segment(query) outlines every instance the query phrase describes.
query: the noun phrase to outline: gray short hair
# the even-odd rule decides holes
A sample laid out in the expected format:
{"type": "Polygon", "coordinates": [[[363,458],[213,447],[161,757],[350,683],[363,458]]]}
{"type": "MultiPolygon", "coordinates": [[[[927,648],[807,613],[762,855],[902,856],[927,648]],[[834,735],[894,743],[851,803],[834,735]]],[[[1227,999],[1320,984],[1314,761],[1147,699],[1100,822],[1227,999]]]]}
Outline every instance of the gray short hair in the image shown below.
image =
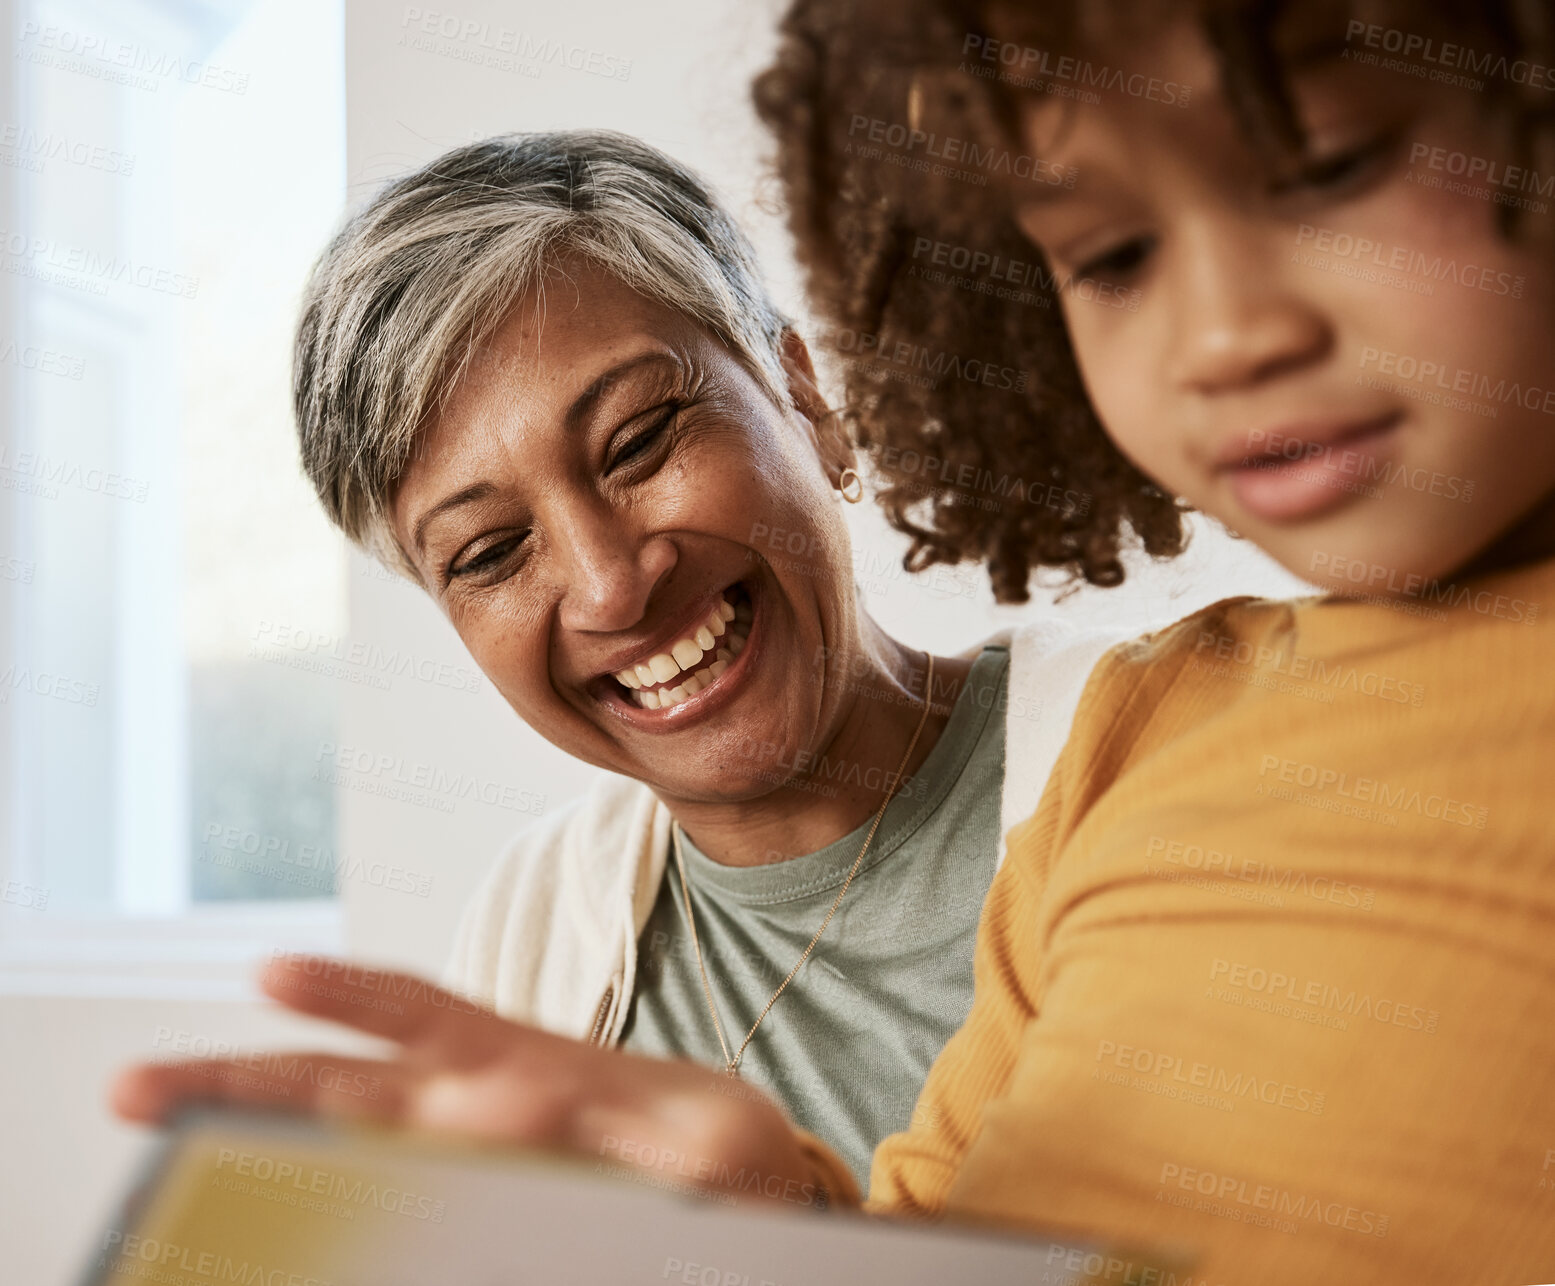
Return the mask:
{"type": "Polygon", "coordinates": [[[296,341],[293,397],[303,465],[330,519],[358,544],[408,576],[416,574],[388,526],[388,501],[410,458],[416,435],[457,385],[477,347],[496,330],[519,298],[562,256],[584,257],[643,295],[698,322],[728,346],[780,406],[789,400],[780,358],[783,331],[791,324],[768,297],[750,242],[696,174],[635,138],[607,130],[509,134],[464,146],[387,185],[341,228],[310,275],[296,341]]]}

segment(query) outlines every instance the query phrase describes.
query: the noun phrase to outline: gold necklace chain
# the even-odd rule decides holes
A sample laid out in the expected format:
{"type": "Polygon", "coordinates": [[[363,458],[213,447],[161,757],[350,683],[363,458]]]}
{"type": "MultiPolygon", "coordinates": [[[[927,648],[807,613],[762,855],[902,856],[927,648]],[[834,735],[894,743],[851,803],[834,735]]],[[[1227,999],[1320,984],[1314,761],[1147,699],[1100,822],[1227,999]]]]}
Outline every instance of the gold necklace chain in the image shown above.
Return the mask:
{"type": "Polygon", "coordinates": [[[886,810],[898,789],[903,775],[925,725],[932,705],[934,658],[931,652],[928,656],[923,712],[883,801],[878,809],[857,857],[825,918],[796,963],[768,1001],[746,1034],[738,1050],[731,1056],[709,981],[698,938],[690,896],[679,823],[672,824],[672,835],[687,921],[695,952],[707,1005],[713,1021],[725,1062],[725,1073],[732,1076],[738,1075],[739,1064],[757,1029],[811,954],[832,920],[871,845],[886,810]]]}

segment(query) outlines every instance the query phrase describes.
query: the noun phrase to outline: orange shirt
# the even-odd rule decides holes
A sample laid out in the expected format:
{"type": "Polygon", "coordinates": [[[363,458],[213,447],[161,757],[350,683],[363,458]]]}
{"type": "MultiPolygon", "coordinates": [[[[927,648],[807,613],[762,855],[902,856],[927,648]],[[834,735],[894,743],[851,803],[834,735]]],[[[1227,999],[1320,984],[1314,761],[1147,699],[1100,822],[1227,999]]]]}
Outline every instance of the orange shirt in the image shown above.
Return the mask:
{"type": "Polygon", "coordinates": [[[1226,601],[1102,659],[1036,816],[1016,829],[980,921],[974,1008],[933,1067],[909,1132],[888,1137],[874,1155],[870,1208],[879,1212],[1019,1223],[1099,1240],[1189,1247],[1197,1256],[1189,1273],[1143,1280],[1245,1284],[1543,1282],[1555,1280],[1555,810],[1555,563],[1544,562],[1394,605],[1335,599],[1226,601]]]}

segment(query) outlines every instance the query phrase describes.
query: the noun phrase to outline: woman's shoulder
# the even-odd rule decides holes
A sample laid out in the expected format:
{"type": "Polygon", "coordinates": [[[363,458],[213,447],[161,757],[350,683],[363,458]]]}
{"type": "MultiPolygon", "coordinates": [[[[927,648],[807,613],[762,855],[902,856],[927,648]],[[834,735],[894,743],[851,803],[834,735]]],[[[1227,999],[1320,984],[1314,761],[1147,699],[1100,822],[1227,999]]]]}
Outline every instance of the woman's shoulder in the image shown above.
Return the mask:
{"type": "Polygon", "coordinates": [[[540,980],[579,953],[590,956],[607,949],[622,922],[628,919],[646,866],[652,865],[655,833],[662,827],[663,806],[642,782],[602,773],[586,793],[517,833],[504,846],[470,898],[460,922],[446,978],[449,984],[507,1012],[515,995],[533,995],[540,980]]]}

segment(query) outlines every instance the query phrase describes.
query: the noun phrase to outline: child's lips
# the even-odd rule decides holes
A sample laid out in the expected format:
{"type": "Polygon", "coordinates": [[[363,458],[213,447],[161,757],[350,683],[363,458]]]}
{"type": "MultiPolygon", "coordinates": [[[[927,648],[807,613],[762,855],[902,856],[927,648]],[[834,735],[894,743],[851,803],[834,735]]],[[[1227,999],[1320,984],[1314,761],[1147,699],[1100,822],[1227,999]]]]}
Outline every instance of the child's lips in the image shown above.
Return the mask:
{"type": "Polygon", "coordinates": [[[1402,415],[1393,413],[1361,422],[1302,426],[1285,431],[1255,434],[1238,454],[1233,447],[1220,457],[1217,471],[1226,475],[1233,494],[1244,512],[1269,522],[1292,522],[1321,515],[1361,497],[1374,497],[1385,471],[1378,466],[1389,451],[1402,415]],[[1260,449],[1251,449],[1255,440],[1260,449]]]}

